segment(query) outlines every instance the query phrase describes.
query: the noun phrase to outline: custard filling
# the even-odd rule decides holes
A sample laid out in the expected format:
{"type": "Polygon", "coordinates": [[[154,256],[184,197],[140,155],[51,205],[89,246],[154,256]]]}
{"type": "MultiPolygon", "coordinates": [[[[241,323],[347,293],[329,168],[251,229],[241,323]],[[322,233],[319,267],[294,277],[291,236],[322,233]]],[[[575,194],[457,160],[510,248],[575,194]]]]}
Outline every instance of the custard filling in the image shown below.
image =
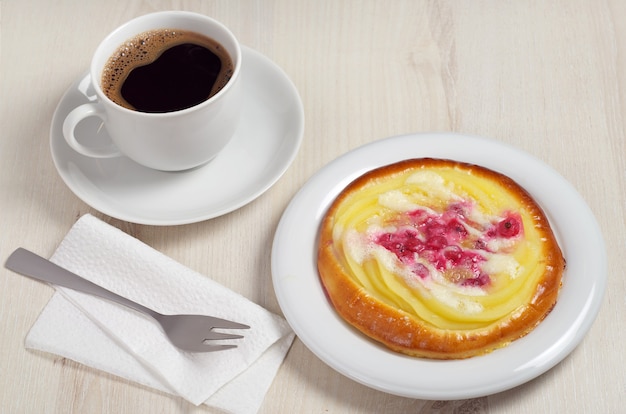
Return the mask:
{"type": "Polygon", "coordinates": [[[409,169],[382,180],[375,180],[343,201],[334,216],[333,238],[337,256],[351,278],[368,293],[383,302],[414,315],[433,326],[443,329],[468,330],[482,328],[510,315],[530,302],[545,268],[541,253],[543,240],[530,215],[506,189],[496,183],[461,169],[450,167],[434,171],[426,169],[409,169]]]}

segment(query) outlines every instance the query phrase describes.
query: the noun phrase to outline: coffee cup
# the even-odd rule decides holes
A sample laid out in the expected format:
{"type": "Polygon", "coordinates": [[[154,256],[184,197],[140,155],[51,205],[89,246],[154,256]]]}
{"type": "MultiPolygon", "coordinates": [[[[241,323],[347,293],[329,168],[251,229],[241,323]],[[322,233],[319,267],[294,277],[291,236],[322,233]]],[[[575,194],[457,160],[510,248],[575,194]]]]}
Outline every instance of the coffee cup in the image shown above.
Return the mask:
{"type": "Polygon", "coordinates": [[[64,120],[63,134],[68,145],[79,153],[89,157],[106,158],[125,156],[146,167],[166,171],[182,171],[202,165],[216,157],[232,138],[237,128],[242,106],[240,76],[242,61],[240,45],[229,29],[217,21],[204,15],[182,11],[167,11],[149,14],[134,19],[117,28],[102,41],[94,53],[90,67],[90,76],[96,99],[72,110],[64,120]],[[87,117],[99,117],[111,140],[110,146],[93,146],[82,143],[76,132],[77,125],[87,117]]]}

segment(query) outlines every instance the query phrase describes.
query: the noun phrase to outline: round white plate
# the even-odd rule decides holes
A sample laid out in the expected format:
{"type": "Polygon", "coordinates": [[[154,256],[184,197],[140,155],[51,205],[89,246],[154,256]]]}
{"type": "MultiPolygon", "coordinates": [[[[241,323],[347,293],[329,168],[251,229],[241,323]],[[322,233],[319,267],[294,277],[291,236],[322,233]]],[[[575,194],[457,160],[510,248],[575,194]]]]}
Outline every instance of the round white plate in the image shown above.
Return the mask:
{"type": "MultiPolygon", "coordinates": [[[[216,158],[206,165],[185,172],[162,172],[143,167],[124,157],[109,159],[96,159],[85,157],[73,151],[65,142],[62,132],[63,120],[72,109],[91,100],[88,75],[76,81],[68,90],[57,107],[51,126],[51,152],[57,170],[68,187],[88,205],[110,216],[134,223],[154,225],[174,225],[196,222],[220,216],[241,207],[261,195],[277,181],[295,158],[302,140],[304,127],[304,112],[298,92],[286,74],[268,58],[249,48],[243,47],[243,62],[242,79],[246,97],[239,128],[232,140],[216,158]]],[[[100,122],[97,118],[90,118],[79,125],[77,134],[93,144],[110,142],[105,129],[98,131],[100,122]]]]}
{"type": "Polygon", "coordinates": [[[323,361],[339,372],[363,384],[388,393],[414,398],[443,400],[473,398],[507,390],[535,378],[557,364],[575,348],[589,329],[599,310],[605,289],[607,265],[603,239],[595,218],[587,205],[571,184],[543,162],[519,150],[499,142],[477,137],[443,133],[406,135],[381,140],[356,149],[331,162],[312,177],[293,199],[285,211],[276,232],[272,252],[273,283],[279,303],[286,318],[302,342],[323,361]],[[447,158],[481,165],[508,175],[528,190],[545,211],[560,242],[567,264],[558,303],[549,316],[530,334],[506,347],[483,356],[462,360],[442,361],[413,358],[390,351],[367,338],[345,323],[335,312],[323,292],[316,267],[318,229],[325,211],[336,196],[348,183],[368,170],[405,159],[420,157],[447,158]]]}

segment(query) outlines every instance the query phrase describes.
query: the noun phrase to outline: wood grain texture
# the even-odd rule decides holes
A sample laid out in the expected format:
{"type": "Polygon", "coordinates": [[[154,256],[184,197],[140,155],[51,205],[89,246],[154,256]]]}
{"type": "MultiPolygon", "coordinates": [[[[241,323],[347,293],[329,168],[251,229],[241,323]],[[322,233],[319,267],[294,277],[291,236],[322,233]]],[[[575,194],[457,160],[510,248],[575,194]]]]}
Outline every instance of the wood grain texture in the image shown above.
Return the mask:
{"type": "MultiPolygon", "coordinates": [[[[626,147],[624,138],[626,109],[626,3],[619,0],[496,1],[354,0],[186,0],[1,0],[0,5],[0,259],[3,263],[12,250],[21,245],[48,257],[78,217],[89,211],[186,265],[208,275],[274,312],[280,312],[271,284],[270,245],[279,218],[291,198],[309,177],[331,160],[360,145],[397,134],[428,131],[452,131],[485,136],[515,145],[548,163],[574,185],[591,207],[602,229],[608,249],[609,283],[603,307],[588,336],[571,355],[549,372],[518,388],[482,399],[443,403],[402,398],[369,389],[330,369],[296,339],[265,400],[261,413],[453,413],[469,412],[513,414],[533,412],[610,413],[623,411],[626,329],[626,283],[621,266],[626,239],[625,206],[626,147]],[[305,135],[298,157],[278,183],[254,202],[228,215],[192,225],[168,227],[141,226],[106,217],[83,203],[65,186],[55,169],[49,152],[49,129],[53,111],[67,87],[86,69],[98,41],[120,24],[143,13],[169,9],[191,10],[211,15],[230,27],[243,44],[262,52],[284,69],[298,89],[304,104],[306,122],[305,135]]],[[[54,291],[50,288],[0,268],[0,413],[214,413],[209,410],[55,356],[24,350],[23,338],[54,291]]]]}

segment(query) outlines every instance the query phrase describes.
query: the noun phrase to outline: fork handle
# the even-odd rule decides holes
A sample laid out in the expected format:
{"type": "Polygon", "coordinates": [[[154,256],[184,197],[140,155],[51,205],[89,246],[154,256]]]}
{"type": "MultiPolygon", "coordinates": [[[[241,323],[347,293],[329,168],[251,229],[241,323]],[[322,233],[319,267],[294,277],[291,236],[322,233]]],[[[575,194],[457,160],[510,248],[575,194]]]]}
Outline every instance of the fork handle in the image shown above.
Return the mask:
{"type": "Polygon", "coordinates": [[[8,258],[5,264],[5,267],[16,272],[34,279],[69,288],[78,291],[100,297],[134,309],[138,311],[154,317],[156,312],[148,308],[119,295],[91,282],[68,270],[34,253],[23,248],[17,248],[8,258]]]}

